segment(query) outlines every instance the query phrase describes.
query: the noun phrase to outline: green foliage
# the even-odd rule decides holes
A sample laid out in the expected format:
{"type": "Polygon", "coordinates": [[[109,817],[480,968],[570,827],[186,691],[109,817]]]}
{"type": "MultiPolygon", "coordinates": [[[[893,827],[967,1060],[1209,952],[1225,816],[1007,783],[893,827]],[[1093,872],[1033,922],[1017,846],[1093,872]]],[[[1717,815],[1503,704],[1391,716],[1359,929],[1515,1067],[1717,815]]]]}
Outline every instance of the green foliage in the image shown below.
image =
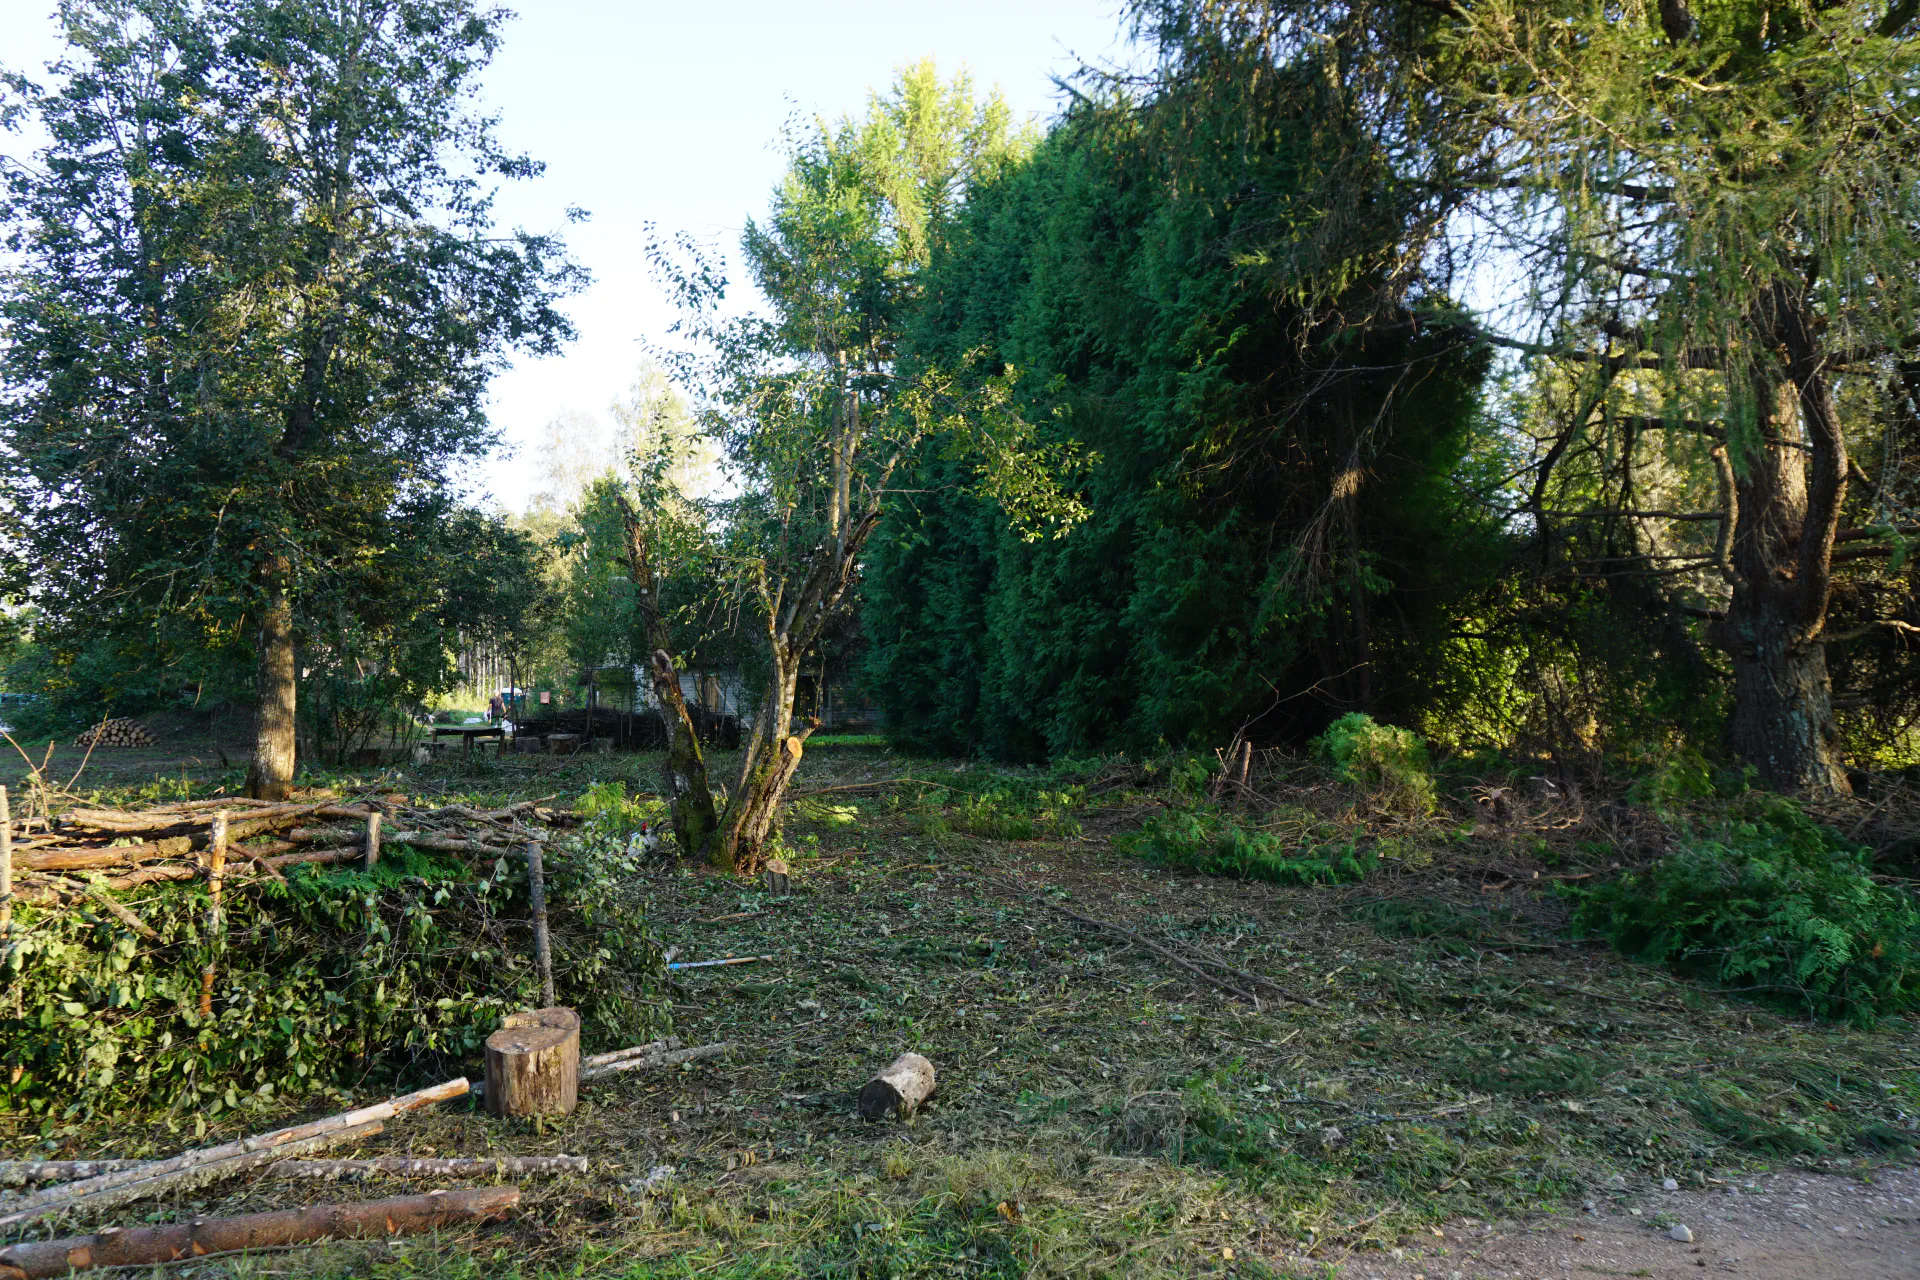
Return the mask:
{"type": "Polygon", "coordinates": [[[1717,820],[1702,824],[1676,849],[1656,863],[1576,894],[1575,927],[1606,939],[1627,954],[1705,974],[1728,987],[1819,1014],[1871,1025],[1878,1016],[1920,1005],[1920,915],[1909,892],[1875,883],[1866,854],[1779,797],[1755,795],[1717,820]]]}
{"type": "MultiPolygon", "coordinates": [[[[0,1017],[0,1033],[23,1072],[11,1086],[0,1076],[0,1109],[27,1113],[45,1122],[139,1108],[203,1118],[273,1098],[373,1078],[398,1082],[469,1069],[504,1013],[538,1003],[523,870],[500,863],[478,881],[466,869],[396,847],[374,872],[296,868],[285,886],[259,879],[226,896],[226,935],[208,937],[206,895],[199,886],[159,885],[135,905],[160,938],[146,941],[97,905],[16,908],[17,942],[1,975],[18,995],[21,1015],[0,1017]],[[201,967],[218,961],[212,1018],[200,1018],[201,967]]],[[[557,845],[549,858],[556,984],[562,1001],[580,1010],[591,1040],[623,1044],[646,1038],[667,1023],[661,958],[629,893],[623,844],[591,835],[557,845]]]]}
{"type": "Polygon", "coordinates": [[[587,819],[586,831],[590,835],[623,841],[644,823],[660,824],[668,818],[668,810],[664,802],[653,796],[632,797],[628,795],[626,783],[616,779],[594,784],[575,801],[575,810],[587,819]]]}
{"type": "Polygon", "coordinates": [[[1283,105],[1258,95],[1209,103],[1186,97],[1080,106],[1026,158],[980,175],[923,275],[924,299],[901,347],[905,366],[949,368],[970,357],[1020,371],[1013,397],[1088,517],[1063,538],[1030,541],[1008,527],[1015,509],[982,493],[971,463],[925,448],[916,457],[913,509],[876,537],[863,598],[870,684],[884,692],[890,737],[912,749],[1026,761],[1117,748],[1146,752],[1224,740],[1249,719],[1271,713],[1268,732],[1307,731],[1292,719],[1314,704],[1281,697],[1338,672],[1321,697],[1361,697],[1364,670],[1401,671],[1420,662],[1417,640],[1441,620],[1437,605],[1478,573],[1499,533],[1471,515],[1445,476],[1470,446],[1482,357],[1439,330],[1372,337],[1321,331],[1236,247],[1260,221],[1250,191],[1287,191],[1299,162],[1297,125],[1283,105]]]}
{"type": "Polygon", "coordinates": [[[1348,713],[1329,726],[1313,745],[1341,778],[1386,806],[1409,809],[1422,815],[1431,811],[1435,802],[1435,792],[1426,745],[1415,733],[1402,727],[1378,724],[1368,714],[1348,713]]]}
{"type": "Polygon", "coordinates": [[[1115,846],[1160,865],[1246,879],[1260,879],[1284,884],[1307,885],[1357,882],[1365,878],[1368,867],[1352,841],[1296,849],[1278,834],[1245,827],[1231,815],[1212,809],[1175,810],[1151,818],[1138,834],[1116,838],[1115,846]]]}

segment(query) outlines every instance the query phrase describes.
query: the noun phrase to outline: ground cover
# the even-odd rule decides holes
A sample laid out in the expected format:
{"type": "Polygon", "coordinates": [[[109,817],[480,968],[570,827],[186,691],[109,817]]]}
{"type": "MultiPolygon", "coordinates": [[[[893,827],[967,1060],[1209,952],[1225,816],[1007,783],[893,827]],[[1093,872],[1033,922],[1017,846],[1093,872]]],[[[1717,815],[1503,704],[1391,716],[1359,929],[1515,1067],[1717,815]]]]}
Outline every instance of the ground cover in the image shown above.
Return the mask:
{"type": "MultiPolygon", "coordinates": [[[[1235,819],[1248,827],[1328,838],[1343,822],[1368,870],[1358,882],[1297,883],[1203,875],[1147,858],[1127,837],[1172,811],[1166,777],[1118,765],[1068,776],[966,769],[850,746],[810,751],[786,825],[791,896],[663,862],[645,864],[628,882],[654,933],[689,959],[771,954],[768,963],[684,972],[671,987],[675,1031],[685,1042],[734,1041],[727,1060],[593,1085],[574,1117],[536,1127],[490,1120],[460,1105],[392,1129],[366,1149],[383,1154],[586,1153],[594,1174],[535,1184],[511,1227],[433,1242],[327,1249],[242,1270],[459,1275],[486,1270],[652,1276],[1304,1275],[1396,1265],[1395,1252],[1467,1248],[1460,1226],[1611,1208],[1669,1180],[1698,1194],[1781,1167],[1867,1178],[1908,1152],[1920,1110],[1920,1052],[1910,1023],[1891,1016],[1872,1029],[1807,1019],[1568,936],[1569,901],[1550,886],[1601,873],[1646,833],[1622,816],[1614,844],[1453,824],[1396,827],[1307,771],[1290,806],[1235,819]],[[852,1096],[866,1076],[904,1047],[926,1053],[942,1072],[937,1100],[909,1125],[857,1120],[852,1096]],[[1166,958],[1168,950],[1220,978],[1230,969],[1261,978],[1258,1003],[1234,997],[1166,958]],[[1159,951],[1069,915],[1123,924],[1159,951]]],[[[512,758],[463,771],[452,763],[379,781],[492,803],[621,779],[631,791],[651,788],[656,757],[548,761],[512,758]]],[[[8,1154],[106,1155],[183,1145],[164,1117],[124,1117],[4,1138],[8,1154]]],[[[258,1182],[206,1190],[157,1212],[234,1212],[298,1202],[303,1188],[258,1182]]],[[[1653,1240],[1656,1205],[1629,1224],[1653,1240]]],[[[264,1127],[265,1114],[233,1118],[236,1131],[264,1127]]]]}

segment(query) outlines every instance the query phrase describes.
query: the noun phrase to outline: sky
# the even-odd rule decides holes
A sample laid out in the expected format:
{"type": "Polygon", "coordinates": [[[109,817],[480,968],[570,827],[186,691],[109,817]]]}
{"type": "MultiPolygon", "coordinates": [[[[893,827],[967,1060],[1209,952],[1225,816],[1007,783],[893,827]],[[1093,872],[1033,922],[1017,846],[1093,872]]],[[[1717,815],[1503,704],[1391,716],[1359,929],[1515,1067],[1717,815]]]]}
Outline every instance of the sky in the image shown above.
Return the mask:
{"type": "MultiPolygon", "coordinates": [[[[587,209],[591,220],[564,230],[576,258],[593,273],[594,285],[567,305],[579,335],[562,356],[515,362],[493,385],[490,412],[507,448],[464,480],[473,497],[519,511],[539,485],[532,464],[542,425],[564,412],[600,415],[632,382],[648,341],[663,341],[673,316],[643,260],[648,223],[669,234],[682,230],[733,249],[746,219],[761,212],[782,167],[776,139],[788,118],[859,112],[872,89],[886,87],[899,65],[932,55],[945,75],[964,65],[981,87],[998,85],[1018,117],[1049,118],[1061,99],[1050,77],[1122,55],[1120,0],[970,0],[965,4],[904,0],[734,0],[726,4],[619,0],[524,0],[484,81],[486,106],[499,114],[501,141],[547,163],[543,177],[504,188],[497,206],[503,225],[560,230],[569,205],[587,209]]],[[[0,65],[36,75],[58,48],[51,0],[0,0],[0,65]]]]}

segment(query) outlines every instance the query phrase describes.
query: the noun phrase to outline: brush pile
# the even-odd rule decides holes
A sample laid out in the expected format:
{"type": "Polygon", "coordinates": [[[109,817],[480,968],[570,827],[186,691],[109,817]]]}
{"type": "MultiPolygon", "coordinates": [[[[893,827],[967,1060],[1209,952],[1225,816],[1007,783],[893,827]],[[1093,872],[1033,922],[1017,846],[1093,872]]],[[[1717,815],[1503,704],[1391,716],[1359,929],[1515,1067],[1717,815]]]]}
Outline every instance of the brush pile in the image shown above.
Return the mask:
{"type": "Polygon", "coordinates": [[[78,748],[105,747],[151,747],[157,745],[153,736],[131,718],[118,718],[107,720],[81,733],[75,740],[73,745],[78,748]]]}
{"type": "Polygon", "coordinates": [[[228,814],[226,855],[228,879],[258,876],[281,878],[288,866],[377,860],[382,846],[406,846],[438,852],[495,858],[520,852],[526,842],[550,840],[552,828],[574,825],[574,813],[544,807],[551,796],[488,811],[459,805],[430,808],[411,806],[404,795],[278,803],[227,797],[159,806],[137,811],[77,807],[52,817],[14,820],[13,865],[16,898],[23,902],[55,903],[159,881],[191,880],[204,874],[217,814],[228,814]]]}

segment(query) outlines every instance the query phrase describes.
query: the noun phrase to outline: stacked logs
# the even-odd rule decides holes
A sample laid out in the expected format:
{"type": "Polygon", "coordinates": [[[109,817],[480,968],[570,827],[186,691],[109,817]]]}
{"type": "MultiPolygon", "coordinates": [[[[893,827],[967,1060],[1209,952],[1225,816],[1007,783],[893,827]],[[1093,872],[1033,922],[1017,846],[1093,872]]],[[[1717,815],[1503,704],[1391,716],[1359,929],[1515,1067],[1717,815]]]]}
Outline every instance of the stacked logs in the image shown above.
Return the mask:
{"type": "Polygon", "coordinates": [[[80,748],[99,747],[151,747],[156,745],[155,738],[131,718],[107,719],[100,724],[81,733],[75,740],[73,745],[80,748]]]}
{"type": "Polygon", "coordinates": [[[401,846],[494,858],[518,853],[527,842],[550,839],[545,828],[573,824],[573,813],[544,807],[551,796],[490,811],[457,805],[432,808],[409,806],[404,795],[309,802],[268,802],[226,797],[161,806],[135,811],[75,807],[52,821],[19,819],[13,824],[12,859],[15,899],[24,902],[69,902],[147,883],[193,879],[204,874],[216,815],[228,814],[225,878],[283,878],[286,867],[302,864],[376,863],[382,847],[401,846]]]}

